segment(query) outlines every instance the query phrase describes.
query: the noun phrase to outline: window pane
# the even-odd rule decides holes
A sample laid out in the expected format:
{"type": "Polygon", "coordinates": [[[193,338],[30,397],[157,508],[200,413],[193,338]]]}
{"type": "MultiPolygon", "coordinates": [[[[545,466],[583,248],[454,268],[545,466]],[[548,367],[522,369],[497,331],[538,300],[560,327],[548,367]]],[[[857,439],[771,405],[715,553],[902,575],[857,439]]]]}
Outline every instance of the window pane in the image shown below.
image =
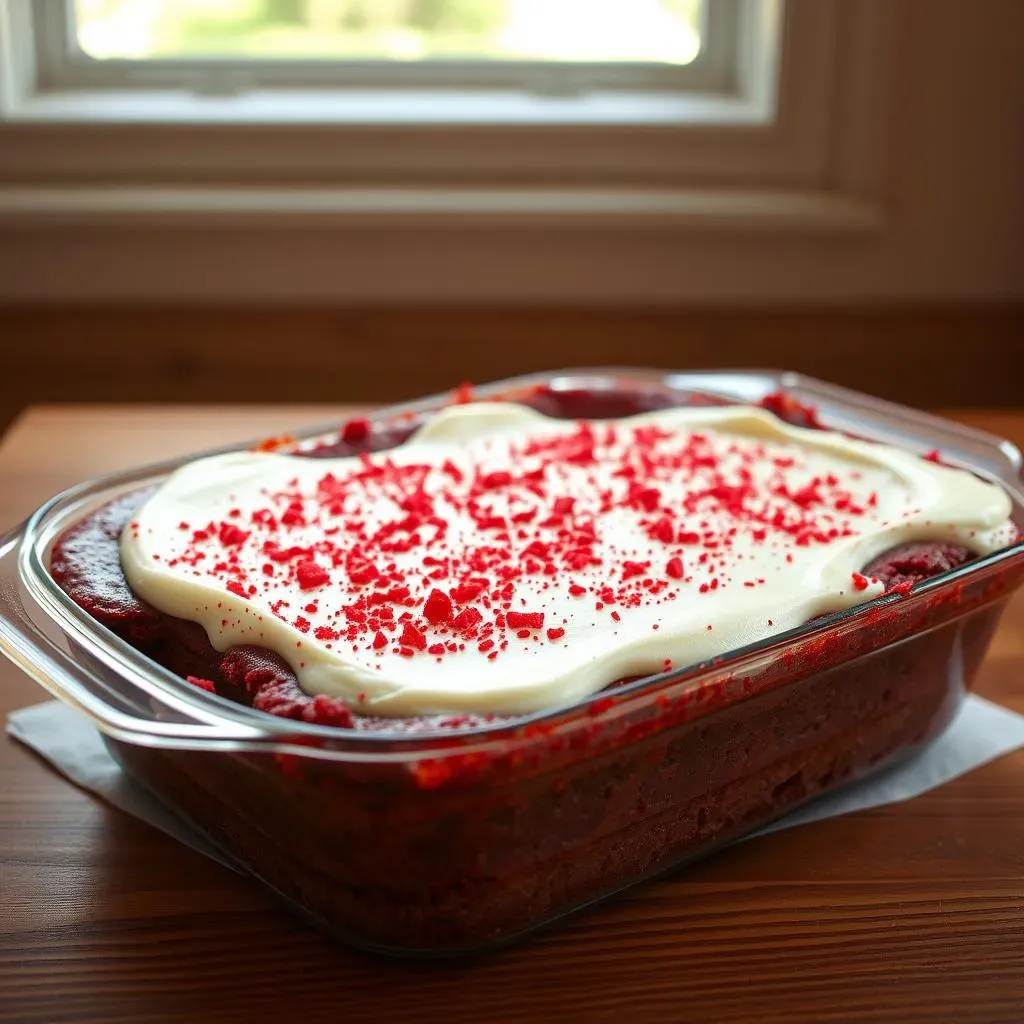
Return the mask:
{"type": "Polygon", "coordinates": [[[636,61],[687,64],[699,52],[705,0],[75,0],[78,38],[83,51],[95,58],[251,57],[256,58],[413,60],[448,57],[505,60],[592,61],[636,61]]]}

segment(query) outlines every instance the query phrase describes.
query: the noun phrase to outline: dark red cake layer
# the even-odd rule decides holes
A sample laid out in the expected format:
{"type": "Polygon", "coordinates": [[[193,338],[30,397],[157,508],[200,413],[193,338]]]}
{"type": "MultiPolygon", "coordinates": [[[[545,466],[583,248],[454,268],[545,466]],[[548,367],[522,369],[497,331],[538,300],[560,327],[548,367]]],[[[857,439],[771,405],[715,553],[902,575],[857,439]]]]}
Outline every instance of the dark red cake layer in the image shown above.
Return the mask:
{"type": "Polygon", "coordinates": [[[499,942],[755,829],[808,799],[907,754],[942,731],[955,713],[997,623],[999,606],[926,613],[908,633],[901,601],[877,624],[828,649],[810,642],[790,660],[774,659],[749,698],[729,697],[733,683],[714,681],[702,690],[702,712],[679,719],[672,704],[654,721],[623,720],[589,736],[586,715],[559,748],[523,735],[508,745],[509,757],[488,758],[448,786],[425,782],[426,763],[360,765],[271,753],[233,756],[201,751],[176,752],[118,743],[111,744],[126,766],[220,846],[302,911],[343,939],[369,948],[407,953],[467,951],[499,942]]]}
{"type": "Polygon", "coordinates": [[[876,558],[863,570],[864,574],[882,580],[888,589],[902,588],[951,570],[971,560],[974,556],[969,549],[961,545],[931,541],[904,544],[876,558]]]}

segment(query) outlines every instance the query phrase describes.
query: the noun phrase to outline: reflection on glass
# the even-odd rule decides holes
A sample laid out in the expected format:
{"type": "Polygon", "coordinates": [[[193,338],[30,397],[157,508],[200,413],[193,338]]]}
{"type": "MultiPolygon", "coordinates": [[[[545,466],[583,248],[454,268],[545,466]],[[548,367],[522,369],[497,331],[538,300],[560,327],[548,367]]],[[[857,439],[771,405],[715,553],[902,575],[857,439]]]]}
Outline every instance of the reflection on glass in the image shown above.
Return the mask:
{"type": "Polygon", "coordinates": [[[306,59],[310,58],[411,60],[449,57],[504,60],[692,62],[700,48],[704,0],[76,0],[78,40],[83,50],[93,58],[246,57],[306,59]]]}

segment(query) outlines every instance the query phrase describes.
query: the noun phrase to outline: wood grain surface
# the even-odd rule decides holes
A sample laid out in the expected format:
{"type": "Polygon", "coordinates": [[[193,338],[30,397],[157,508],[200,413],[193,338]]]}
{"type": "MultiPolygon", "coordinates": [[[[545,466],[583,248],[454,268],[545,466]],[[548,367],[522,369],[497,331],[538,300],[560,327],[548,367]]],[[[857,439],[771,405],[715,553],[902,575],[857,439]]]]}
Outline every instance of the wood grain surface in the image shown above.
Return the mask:
{"type": "MultiPolygon", "coordinates": [[[[259,887],[71,786],[11,740],[0,740],[0,1021],[302,1021],[389,1022],[646,1021],[743,1022],[751,1021],[1024,1022],[1024,753],[1011,755],[920,798],[751,841],[581,915],[521,946],[475,962],[420,964],[377,960],[331,944],[282,909],[259,887]]],[[[31,409],[10,429],[0,451],[0,528],[10,526],[53,492],[82,478],[165,456],[330,419],[340,411],[308,407],[219,408],[65,407],[31,409]]],[[[979,680],[979,692],[1024,713],[1024,599],[1021,595],[1009,607],[979,680]]],[[[44,699],[43,692],[7,662],[0,664],[0,713],[44,699]]],[[[1024,444],[1024,412],[953,414],[1024,444]]]]}

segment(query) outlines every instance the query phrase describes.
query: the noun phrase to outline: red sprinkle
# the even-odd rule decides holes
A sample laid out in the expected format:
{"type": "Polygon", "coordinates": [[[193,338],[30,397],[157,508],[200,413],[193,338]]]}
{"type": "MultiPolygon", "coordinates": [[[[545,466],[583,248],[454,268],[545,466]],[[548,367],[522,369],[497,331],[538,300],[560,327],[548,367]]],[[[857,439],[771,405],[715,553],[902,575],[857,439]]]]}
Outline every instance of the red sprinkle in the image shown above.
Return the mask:
{"type": "Polygon", "coordinates": [[[423,633],[410,622],[406,622],[399,641],[404,645],[420,651],[425,650],[427,646],[426,639],[423,633]]]}
{"type": "Polygon", "coordinates": [[[563,637],[565,634],[564,628],[557,627],[547,629],[547,636],[550,641],[555,641],[563,637]]]}
{"type": "Polygon", "coordinates": [[[330,575],[325,569],[311,561],[301,561],[296,564],[296,576],[300,589],[304,591],[313,590],[330,582],[330,575]]]}
{"type": "Polygon", "coordinates": [[[539,629],[543,627],[545,614],[540,612],[530,612],[524,613],[511,611],[507,613],[506,619],[509,629],[539,629]]]}
{"type": "Polygon", "coordinates": [[[455,602],[459,604],[466,604],[476,599],[483,590],[487,584],[485,580],[475,581],[475,580],[460,584],[451,591],[451,595],[455,602]]]}
{"type": "Polygon", "coordinates": [[[512,479],[511,474],[506,471],[494,471],[483,476],[481,482],[484,487],[490,489],[502,487],[509,485],[512,479]]]}
{"type": "Polygon", "coordinates": [[[453,617],[453,606],[450,597],[439,589],[433,589],[430,594],[424,606],[424,616],[433,626],[439,626],[450,622],[453,617]]]}
{"type": "Polygon", "coordinates": [[[470,607],[465,609],[461,612],[452,620],[451,625],[452,629],[459,633],[463,633],[476,627],[482,620],[482,615],[478,609],[470,607]]]}
{"type": "Polygon", "coordinates": [[[345,423],[341,432],[341,437],[344,442],[352,444],[364,441],[369,435],[371,427],[370,421],[366,418],[353,418],[345,423]]]}
{"type": "Polygon", "coordinates": [[[671,544],[675,535],[675,531],[671,520],[667,517],[663,517],[656,522],[650,529],[650,536],[654,539],[658,540],[666,544],[671,544]]]}
{"type": "Polygon", "coordinates": [[[624,580],[639,576],[644,575],[650,567],[651,562],[641,562],[626,560],[623,563],[623,568],[622,575],[624,580]]]}
{"type": "Polygon", "coordinates": [[[236,525],[225,522],[221,524],[219,529],[218,538],[221,544],[227,547],[241,545],[248,538],[249,533],[241,529],[236,525]]]}

